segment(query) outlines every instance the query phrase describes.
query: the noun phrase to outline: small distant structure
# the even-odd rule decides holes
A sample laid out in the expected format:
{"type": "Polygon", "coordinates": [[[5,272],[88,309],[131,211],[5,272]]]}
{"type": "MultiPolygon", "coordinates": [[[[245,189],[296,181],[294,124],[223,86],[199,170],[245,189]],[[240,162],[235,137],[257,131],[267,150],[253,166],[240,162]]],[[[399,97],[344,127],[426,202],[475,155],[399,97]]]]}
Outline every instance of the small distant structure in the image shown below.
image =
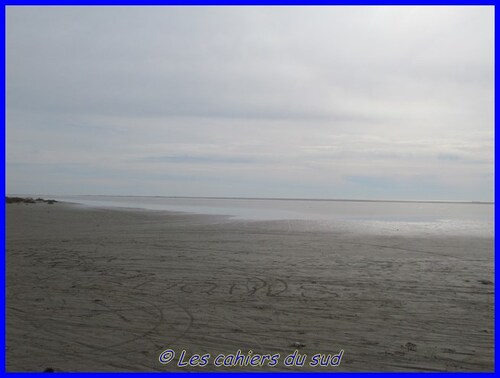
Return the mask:
{"type": "Polygon", "coordinates": [[[9,204],[21,204],[19,203],[29,204],[42,203],[53,204],[57,202],[57,201],[52,199],[46,200],[41,198],[37,198],[36,200],[30,197],[24,198],[26,197],[6,197],[6,203],[9,204]]]}

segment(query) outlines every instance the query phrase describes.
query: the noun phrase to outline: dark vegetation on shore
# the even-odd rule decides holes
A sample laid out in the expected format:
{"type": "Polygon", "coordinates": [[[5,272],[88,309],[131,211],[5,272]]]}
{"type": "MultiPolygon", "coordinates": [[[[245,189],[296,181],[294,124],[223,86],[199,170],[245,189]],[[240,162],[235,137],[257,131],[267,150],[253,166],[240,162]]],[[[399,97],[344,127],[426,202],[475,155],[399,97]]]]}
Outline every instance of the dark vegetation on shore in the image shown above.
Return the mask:
{"type": "Polygon", "coordinates": [[[21,197],[6,197],[6,203],[9,204],[17,204],[21,203],[28,204],[42,203],[53,204],[57,202],[58,201],[50,199],[48,200],[40,198],[35,199],[28,197],[27,198],[21,197]]]}

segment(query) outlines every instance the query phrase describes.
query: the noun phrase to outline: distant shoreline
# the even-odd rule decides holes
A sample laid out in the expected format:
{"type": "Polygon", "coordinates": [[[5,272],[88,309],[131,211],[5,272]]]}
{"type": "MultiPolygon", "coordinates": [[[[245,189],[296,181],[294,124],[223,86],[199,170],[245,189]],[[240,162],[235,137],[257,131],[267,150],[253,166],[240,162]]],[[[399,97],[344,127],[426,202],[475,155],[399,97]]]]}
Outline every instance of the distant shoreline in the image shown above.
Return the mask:
{"type": "MultiPolygon", "coordinates": [[[[318,199],[308,198],[288,198],[258,197],[227,197],[205,196],[157,196],[135,195],[109,195],[87,194],[75,194],[69,195],[65,194],[63,195],[46,195],[44,196],[59,197],[100,197],[107,198],[111,197],[126,198],[158,198],[181,199],[198,199],[231,200],[252,200],[275,201],[299,201],[322,202],[347,202],[388,203],[421,203],[444,204],[466,204],[489,205],[494,205],[494,202],[486,201],[469,201],[425,200],[386,200],[382,199],[378,200],[370,199],[336,199],[322,198],[318,199]]],[[[30,196],[28,195],[17,195],[14,196],[30,196]]],[[[7,195],[11,197],[15,195],[7,195]]]]}
{"type": "Polygon", "coordinates": [[[44,199],[39,197],[39,198],[34,199],[31,197],[27,197],[21,196],[23,197],[15,196],[6,196],[6,204],[31,204],[42,203],[53,204],[58,202],[58,201],[51,199],[44,199]]]}

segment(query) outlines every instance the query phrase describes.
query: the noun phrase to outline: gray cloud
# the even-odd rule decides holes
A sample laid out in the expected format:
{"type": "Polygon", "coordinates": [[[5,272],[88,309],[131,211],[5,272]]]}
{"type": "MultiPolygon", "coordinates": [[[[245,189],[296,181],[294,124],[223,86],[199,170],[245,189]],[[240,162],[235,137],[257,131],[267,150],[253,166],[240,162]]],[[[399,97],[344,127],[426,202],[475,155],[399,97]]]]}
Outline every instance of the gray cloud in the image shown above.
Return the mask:
{"type": "Polygon", "coordinates": [[[381,196],[368,181],[351,178],[369,178],[385,186],[388,197],[434,199],[493,199],[493,7],[14,7],[7,7],[7,178],[8,192],[80,192],[133,194],[316,197],[381,196]],[[198,178],[214,184],[201,187],[189,184],[198,178]],[[421,177],[433,178],[424,186],[421,177]],[[413,182],[420,192],[409,189],[413,182]],[[401,178],[405,184],[393,185],[401,178]]]}

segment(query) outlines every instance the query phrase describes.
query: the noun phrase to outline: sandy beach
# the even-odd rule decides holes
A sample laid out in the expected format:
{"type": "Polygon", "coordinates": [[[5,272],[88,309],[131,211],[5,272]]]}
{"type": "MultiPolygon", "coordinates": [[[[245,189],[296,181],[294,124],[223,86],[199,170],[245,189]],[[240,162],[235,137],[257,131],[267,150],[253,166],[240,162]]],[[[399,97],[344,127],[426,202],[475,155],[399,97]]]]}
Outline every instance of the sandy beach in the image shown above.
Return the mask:
{"type": "Polygon", "coordinates": [[[41,371],[49,367],[57,371],[292,371],[493,371],[493,345],[493,238],[445,235],[429,237],[365,234],[343,231],[310,221],[244,221],[223,217],[154,211],[97,209],[60,203],[52,204],[7,204],[7,371],[41,371]],[[239,349],[243,355],[280,355],[275,366],[269,366],[269,359],[260,366],[218,367],[214,365],[217,356],[235,354],[239,349]],[[337,356],[342,352],[338,366],[311,366],[314,355],[337,356]],[[284,359],[296,350],[304,357],[304,366],[285,366],[284,359]],[[205,366],[178,366],[195,354],[208,356],[205,366]],[[168,364],[159,363],[160,353],[170,349],[176,354],[168,364]]]}

